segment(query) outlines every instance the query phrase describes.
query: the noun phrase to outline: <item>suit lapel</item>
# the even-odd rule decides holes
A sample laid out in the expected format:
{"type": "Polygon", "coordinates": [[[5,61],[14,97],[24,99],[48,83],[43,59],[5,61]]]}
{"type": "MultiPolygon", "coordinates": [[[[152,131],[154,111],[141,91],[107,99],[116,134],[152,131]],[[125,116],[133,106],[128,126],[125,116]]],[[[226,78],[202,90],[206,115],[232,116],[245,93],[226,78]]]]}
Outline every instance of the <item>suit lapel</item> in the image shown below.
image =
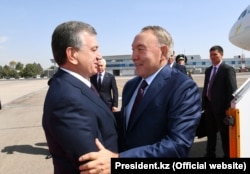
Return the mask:
{"type": "MultiPolygon", "coordinates": [[[[87,85],[78,79],[68,73],[61,70],[60,74],[62,74],[64,79],[70,83],[70,84],[76,88],[79,88],[81,90],[82,94],[90,100],[97,105],[97,107],[101,108],[107,112],[109,116],[110,115],[113,116],[113,114],[103,101],[102,101],[100,97],[95,94],[87,85]]],[[[113,119],[115,120],[114,116],[113,119]]]]}
{"type": "MultiPolygon", "coordinates": [[[[133,123],[132,121],[127,130],[129,131],[134,125],[138,120],[141,116],[142,118],[144,111],[145,113],[146,108],[150,106],[150,102],[155,99],[160,92],[162,88],[165,88],[167,82],[166,81],[167,78],[169,78],[172,70],[169,66],[165,66],[157,75],[153,81],[151,83],[141,101],[134,116],[133,123]]],[[[138,84],[140,81],[137,84],[138,87],[138,84]]],[[[132,92],[131,92],[132,94],[134,93],[132,92]]],[[[133,91],[135,90],[134,88],[133,91]]]]}
{"type": "Polygon", "coordinates": [[[102,100],[102,99],[93,92],[89,87],[85,85],[84,87],[81,87],[82,94],[84,95],[92,101],[98,106],[96,107],[102,108],[106,113],[107,111],[108,115],[112,115],[113,120],[115,120],[114,116],[113,118],[113,113],[111,111],[107,106],[102,100]]]}
{"type": "MultiPolygon", "coordinates": [[[[222,62],[217,70],[216,74],[214,78],[214,80],[211,87],[212,87],[217,80],[217,79],[221,78],[219,77],[224,66],[224,63],[222,62]]],[[[210,70],[210,71],[209,75],[210,73],[209,77],[209,79],[210,81],[210,77],[212,72],[213,65],[210,70]]]]}
{"type": "Polygon", "coordinates": [[[139,77],[135,77],[137,78],[133,79],[129,85],[130,86],[127,86],[125,87],[127,92],[126,91],[126,95],[122,96],[122,102],[124,106],[127,106],[129,104],[130,100],[131,99],[133,94],[135,91],[141,80],[141,78],[139,77]]]}

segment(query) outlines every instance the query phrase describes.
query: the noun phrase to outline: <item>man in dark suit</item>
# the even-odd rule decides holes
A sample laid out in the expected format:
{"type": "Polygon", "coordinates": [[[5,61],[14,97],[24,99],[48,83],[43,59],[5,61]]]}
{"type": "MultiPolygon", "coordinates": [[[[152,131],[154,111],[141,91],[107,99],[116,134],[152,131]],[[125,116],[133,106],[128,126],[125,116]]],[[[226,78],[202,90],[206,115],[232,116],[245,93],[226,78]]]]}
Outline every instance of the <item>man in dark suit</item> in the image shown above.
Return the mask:
{"type": "Polygon", "coordinates": [[[96,38],[96,32],[94,28],[88,24],[76,21],[71,21],[60,24],[54,31],[52,37],[52,47],[54,58],[59,66],[58,70],[54,76],[49,80],[49,88],[45,99],[42,122],[49,149],[53,159],[54,170],[54,174],[79,174],[80,172],[78,168],[80,164],[78,160],[80,155],[93,151],[97,151],[98,149],[95,143],[95,138],[98,138],[108,150],[117,151],[117,140],[116,123],[113,114],[110,110],[100,98],[97,92],[93,91],[89,79],[92,75],[97,73],[98,60],[101,56],[98,50],[98,44],[96,38]]]}
{"type": "Polygon", "coordinates": [[[113,112],[119,111],[118,110],[118,90],[115,78],[112,74],[105,71],[106,69],[106,61],[105,59],[101,59],[100,61],[99,59],[98,72],[98,73],[90,78],[91,83],[95,86],[98,91],[100,96],[102,99],[113,112]]]}
{"type": "Polygon", "coordinates": [[[213,65],[207,68],[205,72],[204,87],[202,95],[202,109],[204,110],[205,114],[207,141],[206,153],[205,157],[216,157],[216,148],[217,132],[219,131],[221,136],[223,152],[224,152],[224,157],[229,157],[229,127],[225,124],[226,112],[229,107],[230,109],[230,103],[233,98],[232,94],[237,88],[236,78],[236,74],[234,68],[222,62],[223,54],[223,48],[217,45],[210,48],[210,58],[213,65]]]}
{"type": "MultiPolygon", "coordinates": [[[[187,76],[173,68],[170,68],[167,64],[167,60],[173,49],[173,42],[170,34],[163,28],[159,26],[148,26],[143,28],[139,34],[135,36],[132,46],[132,59],[134,63],[137,76],[126,83],[123,90],[122,101],[122,106],[120,116],[118,120],[119,157],[152,158],[168,157],[175,158],[188,157],[189,151],[193,143],[196,129],[200,119],[201,107],[200,96],[198,88],[194,81],[187,76]],[[137,103],[139,96],[143,98],[137,103]],[[135,104],[136,102],[138,107],[134,110],[135,104]]],[[[115,157],[114,153],[108,151],[98,144],[98,148],[102,149],[98,152],[93,152],[80,157],[80,161],[96,159],[79,167],[82,170],[95,170],[98,168],[108,168],[110,164],[106,163],[101,163],[98,161],[106,161],[102,159],[110,156],[115,157]]]]}

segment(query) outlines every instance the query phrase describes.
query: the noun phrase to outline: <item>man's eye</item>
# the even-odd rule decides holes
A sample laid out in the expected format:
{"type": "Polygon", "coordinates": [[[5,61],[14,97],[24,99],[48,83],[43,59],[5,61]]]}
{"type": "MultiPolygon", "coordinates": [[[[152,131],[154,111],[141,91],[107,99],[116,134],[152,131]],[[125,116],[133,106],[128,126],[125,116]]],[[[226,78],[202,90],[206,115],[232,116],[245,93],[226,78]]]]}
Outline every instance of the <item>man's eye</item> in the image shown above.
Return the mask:
{"type": "Polygon", "coordinates": [[[145,50],[145,48],[141,47],[139,47],[138,50],[141,51],[145,50]]]}

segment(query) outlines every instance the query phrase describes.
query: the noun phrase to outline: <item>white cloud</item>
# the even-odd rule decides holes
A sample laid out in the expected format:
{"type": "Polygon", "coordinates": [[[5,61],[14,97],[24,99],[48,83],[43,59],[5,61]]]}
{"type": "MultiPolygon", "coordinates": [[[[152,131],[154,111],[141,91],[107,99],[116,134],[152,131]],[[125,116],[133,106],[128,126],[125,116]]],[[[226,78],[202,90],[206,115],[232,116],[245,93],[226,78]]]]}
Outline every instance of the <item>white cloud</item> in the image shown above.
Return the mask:
{"type": "Polygon", "coordinates": [[[1,44],[5,43],[8,39],[8,37],[4,36],[0,36],[0,44],[1,44]]]}

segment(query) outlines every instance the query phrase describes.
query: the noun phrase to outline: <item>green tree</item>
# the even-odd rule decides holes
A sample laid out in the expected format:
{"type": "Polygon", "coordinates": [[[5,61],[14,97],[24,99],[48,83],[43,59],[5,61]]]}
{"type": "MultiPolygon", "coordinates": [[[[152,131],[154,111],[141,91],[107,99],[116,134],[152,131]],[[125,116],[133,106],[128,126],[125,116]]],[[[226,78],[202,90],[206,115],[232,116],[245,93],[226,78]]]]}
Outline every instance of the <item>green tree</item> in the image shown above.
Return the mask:
{"type": "Polygon", "coordinates": [[[15,69],[20,71],[23,70],[24,66],[25,65],[20,62],[19,61],[16,65],[15,69]]]}
{"type": "Polygon", "coordinates": [[[32,64],[36,67],[36,71],[37,75],[41,75],[43,73],[43,69],[41,65],[38,63],[39,64],[34,63],[32,64]]]}
{"type": "Polygon", "coordinates": [[[22,73],[23,77],[30,78],[32,77],[35,78],[37,74],[36,68],[37,67],[33,65],[35,64],[26,64],[25,68],[24,68],[22,73]]]}
{"type": "Polygon", "coordinates": [[[2,75],[3,73],[3,78],[5,78],[9,79],[10,77],[10,70],[11,70],[10,66],[6,65],[3,67],[3,71],[2,75]]]}
{"type": "Polygon", "coordinates": [[[20,76],[18,72],[14,69],[11,68],[9,72],[9,77],[12,78],[18,79],[20,76]]]}

